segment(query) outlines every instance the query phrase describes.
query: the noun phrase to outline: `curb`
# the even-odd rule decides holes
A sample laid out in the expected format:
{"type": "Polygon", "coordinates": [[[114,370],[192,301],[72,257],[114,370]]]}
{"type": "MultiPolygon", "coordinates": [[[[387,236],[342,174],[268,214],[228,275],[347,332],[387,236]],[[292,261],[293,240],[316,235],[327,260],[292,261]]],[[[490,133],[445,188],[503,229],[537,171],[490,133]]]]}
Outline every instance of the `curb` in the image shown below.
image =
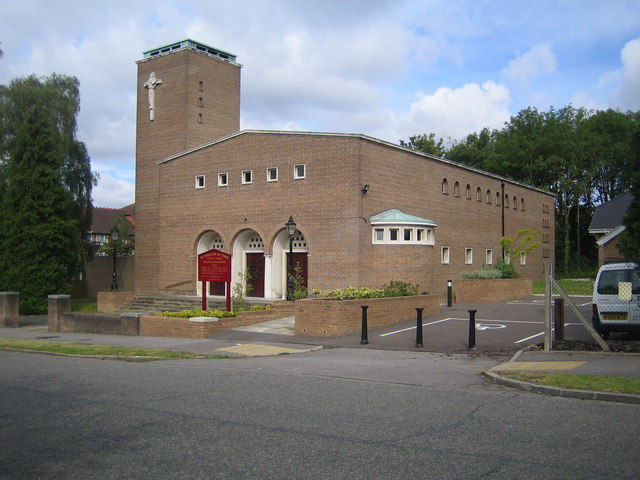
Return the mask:
{"type": "Polygon", "coordinates": [[[636,395],[619,393],[603,392],[585,390],[563,389],[558,387],[544,386],[503,377],[495,373],[492,368],[482,373],[482,376],[491,382],[505,386],[514,388],[529,392],[553,396],[586,400],[592,400],[614,402],[633,404],[640,404],[640,396],[636,395]]]}

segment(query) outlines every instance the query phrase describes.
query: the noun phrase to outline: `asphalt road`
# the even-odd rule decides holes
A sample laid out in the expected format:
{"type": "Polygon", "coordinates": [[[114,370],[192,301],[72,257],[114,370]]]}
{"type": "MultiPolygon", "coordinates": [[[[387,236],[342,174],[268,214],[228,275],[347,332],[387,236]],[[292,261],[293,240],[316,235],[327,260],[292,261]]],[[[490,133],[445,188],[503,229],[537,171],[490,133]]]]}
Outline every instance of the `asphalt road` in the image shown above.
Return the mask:
{"type": "Polygon", "coordinates": [[[540,396],[486,383],[479,374],[497,363],[489,357],[412,352],[338,348],[297,355],[240,359],[171,361],[130,363],[0,352],[0,478],[7,479],[217,479],[335,479],[470,479],[637,479],[640,475],[639,406],[540,396]]]}

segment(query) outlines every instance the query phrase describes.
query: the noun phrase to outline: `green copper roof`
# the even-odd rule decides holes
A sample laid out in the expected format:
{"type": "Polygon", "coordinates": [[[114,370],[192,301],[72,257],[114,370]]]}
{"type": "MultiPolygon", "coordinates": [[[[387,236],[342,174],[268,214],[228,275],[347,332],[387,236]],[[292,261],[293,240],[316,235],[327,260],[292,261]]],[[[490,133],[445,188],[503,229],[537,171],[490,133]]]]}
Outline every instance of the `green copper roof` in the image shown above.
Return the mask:
{"type": "Polygon", "coordinates": [[[438,224],[431,220],[422,218],[408,214],[397,209],[391,209],[370,217],[370,224],[373,225],[389,224],[402,225],[413,225],[430,226],[434,227],[438,224]]]}
{"type": "Polygon", "coordinates": [[[236,61],[236,55],[229,53],[190,39],[186,39],[184,40],[143,52],[143,57],[148,58],[159,55],[168,53],[177,50],[188,48],[206,53],[210,55],[220,57],[220,58],[234,62],[236,61]]]}

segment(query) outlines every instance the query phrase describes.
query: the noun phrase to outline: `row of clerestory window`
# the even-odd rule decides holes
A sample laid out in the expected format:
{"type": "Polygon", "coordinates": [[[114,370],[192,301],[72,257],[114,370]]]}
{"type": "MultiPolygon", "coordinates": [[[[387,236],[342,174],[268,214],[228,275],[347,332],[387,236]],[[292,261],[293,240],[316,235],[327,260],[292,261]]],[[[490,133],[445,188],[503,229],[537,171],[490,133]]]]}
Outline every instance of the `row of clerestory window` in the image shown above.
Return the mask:
{"type": "MultiPolygon", "coordinates": [[[[306,179],[306,164],[299,164],[294,166],[294,180],[306,179]]],[[[279,171],[278,167],[268,167],[266,173],[266,182],[277,182],[278,180],[279,171]]],[[[241,170],[241,184],[244,185],[252,184],[254,180],[253,170],[241,170]]],[[[217,178],[217,185],[220,187],[225,187],[229,185],[229,174],[226,172],[219,172],[217,178]]],[[[195,189],[203,189],[206,185],[206,179],[205,175],[195,175],[195,189]]]]}
{"type": "MultiPolygon", "coordinates": [[[[475,198],[477,202],[482,202],[483,200],[488,204],[493,204],[495,199],[495,206],[501,206],[501,193],[496,191],[495,198],[490,189],[487,189],[484,193],[480,187],[477,187],[475,193],[475,198]]],[[[505,208],[512,208],[515,210],[519,209],[523,211],[525,210],[525,201],[523,197],[519,201],[515,195],[510,199],[509,195],[505,193],[504,200],[504,204],[505,208]]],[[[442,181],[442,195],[449,195],[449,186],[448,181],[445,177],[442,181]]],[[[453,186],[453,197],[460,197],[460,185],[458,181],[456,181],[453,186]]],[[[472,194],[471,187],[468,183],[465,188],[465,197],[468,201],[472,199],[472,194]]]]}

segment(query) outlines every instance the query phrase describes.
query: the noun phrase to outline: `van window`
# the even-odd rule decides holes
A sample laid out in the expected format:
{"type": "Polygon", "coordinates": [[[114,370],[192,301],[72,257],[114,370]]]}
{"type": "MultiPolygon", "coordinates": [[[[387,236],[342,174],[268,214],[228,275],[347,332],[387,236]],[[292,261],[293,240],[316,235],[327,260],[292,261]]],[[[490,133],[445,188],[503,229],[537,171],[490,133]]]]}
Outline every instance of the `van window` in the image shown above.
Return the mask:
{"type": "Polygon", "coordinates": [[[601,272],[599,281],[598,286],[597,292],[601,294],[605,294],[618,295],[618,283],[626,281],[626,270],[605,270],[601,272]]]}
{"type": "Polygon", "coordinates": [[[625,282],[632,281],[632,294],[640,294],[640,272],[636,269],[631,271],[627,269],[623,269],[619,270],[602,270],[598,283],[597,292],[601,294],[607,294],[618,295],[618,282],[625,282]],[[631,273],[631,279],[629,279],[628,273],[631,273]]]}

